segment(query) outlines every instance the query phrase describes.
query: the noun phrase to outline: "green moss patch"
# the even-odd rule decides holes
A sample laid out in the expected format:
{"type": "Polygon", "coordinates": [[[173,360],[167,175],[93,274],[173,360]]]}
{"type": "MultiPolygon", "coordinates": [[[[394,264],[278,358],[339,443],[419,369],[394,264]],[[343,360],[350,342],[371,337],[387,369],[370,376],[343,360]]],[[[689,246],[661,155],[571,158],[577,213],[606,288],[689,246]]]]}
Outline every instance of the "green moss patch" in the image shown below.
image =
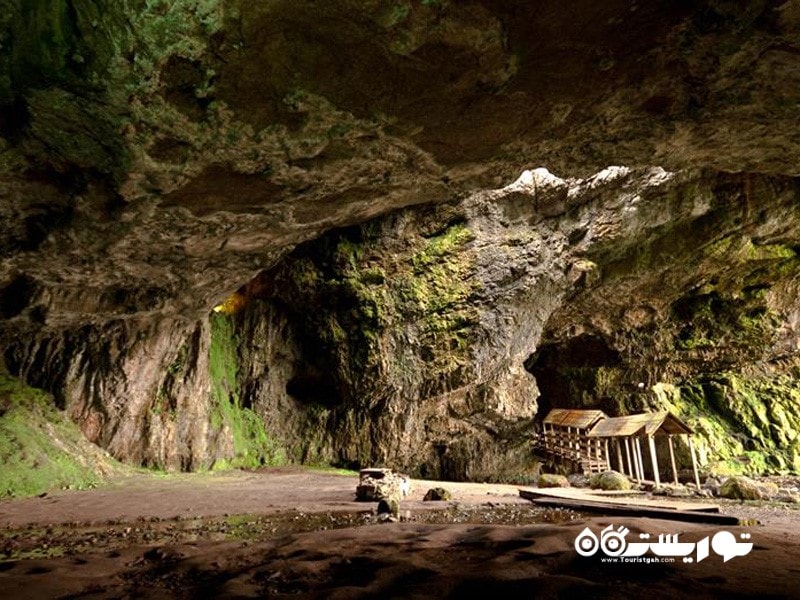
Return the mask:
{"type": "Polygon", "coordinates": [[[15,378],[0,374],[0,485],[0,496],[30,496],[57,489],[83,489],[93,487],[100,483],[104,476],[120,468],[110,457],[85,439],[75,424],[61,411],[57,410],[51,397],[40,390],[28,387],[15,378]]]}
{"type": "Polygon", "coordinates": [[[218,432],[229,435],[233,445],[233,455],[219,460],[212,466],[216,469],[233,468],[251,468],[268,465],[272,466],[286,464],[285,452],[267,433],[263,421],[251,408],[243,406],[238,392],[237,373],[237,341],[234,330],[233,317],[219,313],[212,313],[210,317],[211,329],[211,342],[209,350],[209,371],[212,399],[211,426],[218,432]]]}
{"type": "Polygon", "coordinates": [[[348,229],[328,236],[310,252],[293,257],[289,271],[290,285],[280,292],[288,303],[303,305],[308,337],[319,349],[322,359],[335,374],[342,389],[353,395],[352,401],[385,395],[387,386],[408,377],[406,373],[418,369],[402,361],[425,362],[425,387],[433,393],[444,391],[455,381],[463,379],[464,370],[469,368],[471,336],[478,317],[471,299],[479,286],[474,277],[474,256],[468,248],[475,235],[464,223],[454,221],[433,231],[408,236],[402,246],[370,225],[348,229]],[[399,361],[386,361],[387,349],[405,336],[410,327],[416,332],[414,343],[399,361]]]}
{"type": "Polygon", "coordinates": [[[713,472],[723,474],[773,474],[800,473],[800,384],[793,378],[786,376],[764,377],[744,377],[730,372],[683,383],[679,386],[660,384],[653,387],[660,406],[673,412],[693,427],[696,433],[694,438],[701,464],[713,472]]]}

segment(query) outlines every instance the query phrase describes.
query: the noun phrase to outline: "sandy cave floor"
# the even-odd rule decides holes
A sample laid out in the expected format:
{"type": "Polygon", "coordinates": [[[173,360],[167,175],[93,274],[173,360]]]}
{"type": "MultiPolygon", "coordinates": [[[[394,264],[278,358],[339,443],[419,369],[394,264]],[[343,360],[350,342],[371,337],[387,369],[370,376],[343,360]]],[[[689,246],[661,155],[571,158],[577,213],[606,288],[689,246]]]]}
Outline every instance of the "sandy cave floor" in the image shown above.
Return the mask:
{"type": "Polygon", "coordinates": [[[589,516],[567,510],[541,509],[518,497],[517,486],[415,481],[411,496],[401,504],[401,523],[375,524],[373,504],[353,501],[357,477],[290,468],[247,472],[159,476],[137,475],[117,480],[102,489],[51,494],[44,497],[0,502],[0,598],[204,598],[209,597],[366,598],[458,598],[468,596],[617,598],[645,594],[650,598],[800,598],[800,510],[784,505],[722,504],[723,512],[761,520],[759,527],[725,527],[641,518],[589,516]],[[574,540],[587,526],[596,534],[609,525],[628,527],[627,542],[638,540],[640,534],[678,534],[682,542],[697,542],[722,530],[750,534],[754,547],[748,554],[725,561],[715,553],[698,563],[610,563],[601,561],[602,552],[584,558],[575,551],[574,540]],[[454,494],[451,502],[421,502],[426,490],[441,484],[454,494]]]}

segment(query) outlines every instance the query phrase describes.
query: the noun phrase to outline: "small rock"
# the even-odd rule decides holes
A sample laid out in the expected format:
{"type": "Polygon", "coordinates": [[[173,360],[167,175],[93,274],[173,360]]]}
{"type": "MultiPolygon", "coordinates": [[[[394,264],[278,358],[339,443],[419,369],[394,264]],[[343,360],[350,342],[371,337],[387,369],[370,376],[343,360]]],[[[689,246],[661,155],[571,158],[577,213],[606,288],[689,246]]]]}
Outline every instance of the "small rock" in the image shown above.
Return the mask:
{"type": "Polygon", "coordinates": [[[788,493],[790,494],[781,494],[775,497],[774,499],[780,502],[792,504],[796,504],[800,503],[800,496],[794,494],[788,493]]]}
{"type": "Polygon", "coordinates": [[[379,501],[377,509],[377,517],[379,522],[395,522],[399,520],[399,501],[395,498],[391,498],[387,499],[383,499],[379,501]]]}
{"type": "Polygon", "coordinates": [[[599,474],[594,475],[590,480],[589,484],[591,488],[595,489],[612,490],[631,490],[631,484],[627,477],[616,471],[610,470],[599,474]]]}
{"type": "Polygon", "coordinates": [[[441,487],[436,487],[428,490],[424,496],[423,501],[446,501],[450,500],[452,496],[449,491],[441,487]]]}
{"type": "Polygon", "coordinates": [[[538,487],[543,488],[570,487],[570,483],[567,477],[563,475],[545,473],[540,475],[537,483],[538,487]]]}
{"type": "Polygon", "coordinates": [[[761,492],[764,498],[770,498],[774,497],[779,494],[779,489],[777,485],[773,482],[769,481],[757,481],[756,484],[761,492]]]}
{"type": "Polygon", "coordinates": [[[688,497],[692,496],[695,491],[697,490],[695,485],[690,486],[687,484],[686,486],[676,485],[678,486],[673,485],[665,486],[666,490],[666,495],[670,497],[688,497]]]}
{"type": "Polygon", "coordinates": [[[702,485],[702,489],[708,491],[715,496],[719,494],[719,489],[721,485],[721,481],[716,477],[708,476],[704,484],[702,485]]]}

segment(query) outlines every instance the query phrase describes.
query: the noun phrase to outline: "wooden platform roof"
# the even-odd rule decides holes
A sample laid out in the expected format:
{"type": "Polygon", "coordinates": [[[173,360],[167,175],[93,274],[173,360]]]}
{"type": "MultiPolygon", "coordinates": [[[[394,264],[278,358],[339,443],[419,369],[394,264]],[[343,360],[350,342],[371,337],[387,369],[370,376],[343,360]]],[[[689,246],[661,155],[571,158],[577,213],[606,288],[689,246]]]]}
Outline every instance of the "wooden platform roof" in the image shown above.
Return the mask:
{"type": "Polygon", "coordinates": [[[601,419],[607,419],[607,415],[603,411],[599,410],[565,409],[556,408],[551,410],[545,418],[543,423],[562,427],[573,427],[583,429],[587,429],[591,427],[601,419]]]}
{"type": "Polygon", "coordinates": [[[606,418],[596,423],[587,435],[589,437],[611,438],[616,437],[628,437],[641,434],[648,435],[669,435],[692,434],[693,430],[685,423],[667,411],[652,412],[620,417],[606,418]]]}

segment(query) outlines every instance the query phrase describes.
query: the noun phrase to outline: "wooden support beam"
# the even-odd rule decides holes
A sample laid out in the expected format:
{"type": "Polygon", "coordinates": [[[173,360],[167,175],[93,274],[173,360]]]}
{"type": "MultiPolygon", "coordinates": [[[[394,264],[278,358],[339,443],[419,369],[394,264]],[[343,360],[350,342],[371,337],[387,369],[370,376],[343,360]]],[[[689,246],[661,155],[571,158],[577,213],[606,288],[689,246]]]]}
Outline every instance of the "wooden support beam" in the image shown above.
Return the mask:
{"type": "Polygon", "coordinates": [[[625,474],[625,470],[619,437],[614,439],[617,458],[620,473],[625,474]]]}
{"type": "Polygon", "coordinates": [[[599,473],[601,470],[600,461],[601,463],[600,440],[597,438],[595,438],[594,443],[595,456],[597,469],[599,473]]]}
{"type": "Polygon", "coordinates": [[[668,435],[668,442],[670,457],[672,471],[675,485],[677,485],[679,482],[674,452],[674,447],[672,435],[668,435]]]}
{"type": "Polygon", "coordinates": [[[633,463],[635,474],[637,481],[641,482],[643,478],[638,457],[636,450],[635,440],[632,440],[632,447],[633,463]]]}
{"type": "Polygon", "coordinates": [[[645,480],[644,464],[640,440],[638,437],[634,438],[634,443],[638,460],[638,463],[640,471],[640,481],[645,480]]]}
{"type": "Polygon", "coordinates": [[[573,445],[572,440],[572,429],[571,427],[567,427],[567,433],[566,446],[568,450],[568,454],[569,458],[572,458],[573,445]]]}
{"type": "Polygon", "coordinates": [[[606,469],[611,469],[611,461],[609,451],[609,442],[607,438],[604,439],[604,443],[605,459],[606,469]]]}
{"type": "Polygon", "coordinates": [[[626,453],[628,469],[628,475],[633,478],[636,476],[634,472],[634,463],[632,462],[629,438],[624,438],[624,442],[626,453]]]}
{"type": "Polygon", "coordinates": [[[699,476],[697,466],[696,455],[694,447],[691,436],[689,434],[688,439],[691,455],[693,471],[696,485],[699,490],[700,488],[699,476]]]}
{"type": "Polygon", "coordinates": [[[654,438],[652,435],[648,435],[648,443],[650,451],[650,456],[652,464],[654,475],[654,479],[656,487],[660,487],[660,476],[657,458],[656,448],[654,438]]]}

